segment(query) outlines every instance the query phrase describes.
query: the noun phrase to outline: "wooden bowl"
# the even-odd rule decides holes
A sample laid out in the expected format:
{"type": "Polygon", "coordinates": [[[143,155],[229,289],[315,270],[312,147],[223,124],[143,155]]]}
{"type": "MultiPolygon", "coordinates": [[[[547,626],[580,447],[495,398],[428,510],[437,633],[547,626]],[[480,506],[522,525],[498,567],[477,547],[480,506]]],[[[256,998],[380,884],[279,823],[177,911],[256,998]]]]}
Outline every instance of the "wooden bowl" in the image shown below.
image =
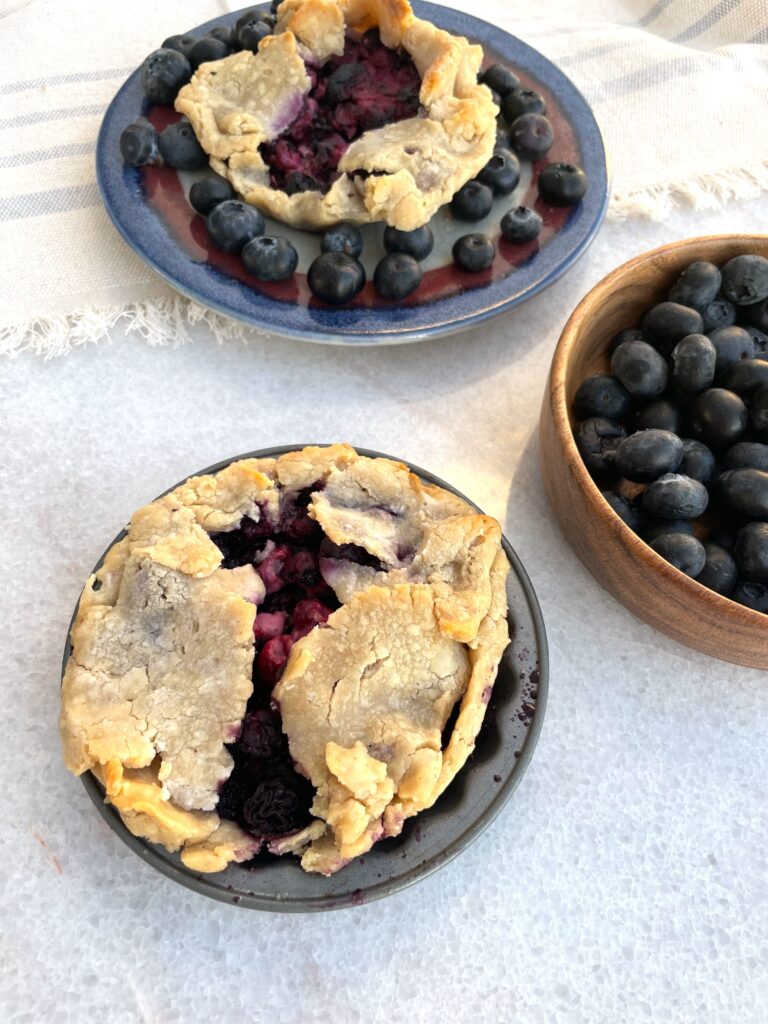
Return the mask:
{"type": "Polygon", "coordinates": [[[633,613],[667,635],[692,648],[728,662],[768,670],[768,617],[712,592],[669,564],[623,523],[603,497],[585,467],[574,441],[572,403],[580,382],[592,373],[609,372],[609,345],[618,330],[637,326],[645,309],[667,298],[667,293],[684,268],[698,258],[720,265],[736,255],[752,252],[768,257],[768,235],[744,235],[704,237],[673,243],[634,258],[608,275],[587,294],[567,322],[555,353],[541,415],[540,456],[545,487],[561,527],[572,547],[597,580],[633,613]]]}

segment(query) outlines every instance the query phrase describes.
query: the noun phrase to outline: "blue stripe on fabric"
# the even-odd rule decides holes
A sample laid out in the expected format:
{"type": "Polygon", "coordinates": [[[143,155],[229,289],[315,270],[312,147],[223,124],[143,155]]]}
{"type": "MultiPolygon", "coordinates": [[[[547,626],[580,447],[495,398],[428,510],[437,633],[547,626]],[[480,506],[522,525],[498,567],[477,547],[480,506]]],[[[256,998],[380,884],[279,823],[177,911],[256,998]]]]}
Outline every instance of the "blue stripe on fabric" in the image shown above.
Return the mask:
{"type": "Polygon", "coordinates": [[[42,192],[23,194],[0,199],[0,221],[18,220],[70,211],[99,205],[100,197],[96,181],[83,185],[58,188],[42,192]]]}

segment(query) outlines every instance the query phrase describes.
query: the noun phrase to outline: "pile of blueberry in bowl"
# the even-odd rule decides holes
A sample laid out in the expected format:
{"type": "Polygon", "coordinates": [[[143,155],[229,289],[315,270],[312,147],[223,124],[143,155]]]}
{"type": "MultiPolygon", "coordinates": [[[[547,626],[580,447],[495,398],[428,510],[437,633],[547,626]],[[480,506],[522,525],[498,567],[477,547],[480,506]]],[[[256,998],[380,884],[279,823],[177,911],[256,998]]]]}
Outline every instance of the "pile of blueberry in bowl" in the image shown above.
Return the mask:
{"type": "Polygon", "coordinates": [[[639,323],[629,324],[612,341],[609,372],[583,379],[573,399],[576,443],[588,471],[617,515],[667,561],[702,585],[757,612],[768,613],[768,259],[756,254],[741,254],[719,265],[699,259],[685,268],[665,300],[646,310],[639,323]]]}

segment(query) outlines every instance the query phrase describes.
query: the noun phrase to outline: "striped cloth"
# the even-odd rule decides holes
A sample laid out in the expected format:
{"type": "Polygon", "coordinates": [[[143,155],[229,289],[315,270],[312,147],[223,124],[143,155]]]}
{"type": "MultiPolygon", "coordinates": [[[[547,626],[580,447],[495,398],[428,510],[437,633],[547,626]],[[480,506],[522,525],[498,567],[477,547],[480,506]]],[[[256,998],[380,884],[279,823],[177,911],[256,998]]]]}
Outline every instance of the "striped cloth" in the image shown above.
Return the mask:
{"type": "MultiPolygon", "coordinates": [[[[0,351],[34,350],[49,356],[97,339],[120,317],[156,344],[182,340],[190,319],[205,318],[218,334],[237,334],[241,328],[181,300],[127,248],[114,231],[100,205],[94,170],[95,141],[104,109],[125,77],[164,37],[241,6],[236,0],[187,0],[183,5],[137,0],[0,0],[0,351]]],[[[612,216],[661,216],[672,202],[686,201],[701,207],[756,194],[768,187],[768,0],[537,0],[456,0],[455,4],[522,37],[561,66],[589,98],[606,137],[613,173],[612,216]]]]}

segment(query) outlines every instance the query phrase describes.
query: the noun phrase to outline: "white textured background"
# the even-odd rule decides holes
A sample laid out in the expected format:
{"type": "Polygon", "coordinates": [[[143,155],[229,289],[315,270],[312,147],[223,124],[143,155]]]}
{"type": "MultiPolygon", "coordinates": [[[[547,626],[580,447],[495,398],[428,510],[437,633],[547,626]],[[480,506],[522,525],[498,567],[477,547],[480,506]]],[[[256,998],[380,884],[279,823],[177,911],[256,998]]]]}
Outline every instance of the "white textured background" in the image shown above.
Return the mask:
{"type": "Polygon", "coordinates": [[[768,1016],[768,831],[766,824],[768,681],[766,674],[717,663],[679,647],[632,618],[597,586],[566,546],[548,510],[537,465],[535,429],[550,357],[566,315],[590,286],[619,262],[664,241],[716,231],[756,231],[768,225],[768,198],[705,214],[675,214],[659,225],[607,224],[584,259],[553,289],[474,334],[398,348],[350,351],[255,338],[247,346],[218,346],[202,335],[181,349],[153,349],[123,337],[47,362],[27,356],[0,364],[0,505],[2,509],[0,615],[0,1021],[114,1024],[245,1021],[268,1024],[431,1024],[435,1021],[514,1024],[764,1024],[768,1016]],[[504,523],[538,590],[549,632],[552,660],[550,700],[541,740],[528,774],[500,819],[465,854],[419,886],[379,903],[316,917],[283,917],[224,907],[177,887],[140,862],[101,822],[80,786],[61,766],[56,722],[60,660],[67,624],[83,578],[131,511],[181,477],[229,455],[272,444],[338,439],[377,448],[425,466],[458,486],[504,523]]]}

